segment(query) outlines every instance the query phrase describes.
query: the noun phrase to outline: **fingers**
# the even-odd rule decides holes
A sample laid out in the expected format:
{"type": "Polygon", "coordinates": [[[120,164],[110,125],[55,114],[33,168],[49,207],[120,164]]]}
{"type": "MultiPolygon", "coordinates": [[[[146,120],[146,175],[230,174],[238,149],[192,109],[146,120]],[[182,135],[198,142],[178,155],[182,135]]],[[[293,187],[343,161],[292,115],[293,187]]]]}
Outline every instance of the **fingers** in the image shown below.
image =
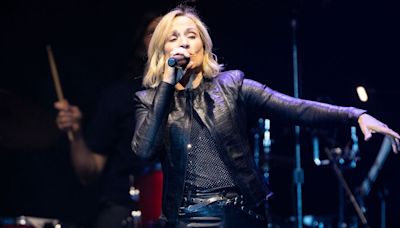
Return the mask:
{"type": "Polygon", "coordinates": [[[168,83],[174,85],[177,83],[175,79],[176,79],[175,76],[175,68],[169,67],[168,64],[165,64],[164,67],[163,77],[163,81],[168,83]]]}
{"type": "Polygon", "coordinates": [[[382,134],[389,136],[391,140],[392,151],[397,154],[399,149],[399,143],[400,135],[396,132],[391,129],[385,124],[381,124],[380,126],[377,126],[375,131],[382,134]]]}
{"type": "Polygon", "coordinates": [[[372,137],[372,133],[369,129],[368,127],[368,123],[370,119],[373,119],[373,117],[367,114],[362,114],[359,118],[358,120],[359,126],[364,136],[364,140],[367,141],[372,137]]]}
{"type": "Polygon", "coordinates": [[[65,112],[61,111],[57,117],[56,120],[57,126],[62,130],[66,130],[71,128],[74,122],[72,116],[69,112],[65,112]]]}
{"type": "Polygon", "coordinates": [[[391,143],[393,152],[397,154],[398,153],[399,143],[399,139],[395,138],[391,138],[391,143]]]}
{"type": "Polygon", "coordinates": [[[63,99],[65,100],[61,100],[54,103],[54,107],[58,110],[65,110],[69,108],[69,104],[67,100],[63,99]]]}
{"type": "Polygon", "coordinates": [[[377,122],[379,123],[375,125],[371,125],[368,129],[368,126],[367,129],[372,133],[377,132],[375,133],[380,133],[385,135],[390,136],[391,141],[392,151],[397,154],[398,152],[399,147],[399,143],[400,135],[396,132],[394,131],[385,124],[380,122],[377,122]]]}
{"type": "Polygon", "coordinates": [[[69,110],[70,108],[69,104],[67,100],[61,100],[54,103],[54,107],[60,112],[57,115],[56,119],[56,123],[59,129],[63,130],[67,130],[68,129],[72,126],[71,121],[72,123],[71,118],[72,114],[71,113],[69,110]]]}
{"type": "Polygon", "coordinates": [[[368,128],[366,125],[360,123],[360,128],[362,132],[364,135],[364,140],[367,141],[372,137],[372,133],[368,128]]]}
{"type": "Polygon", "coordinates": [[[379,133],[391,136],[392,137],[398,139],[400,139],[400,135],[396,132],[389,128],[386,124],[382,124],[382,125],[375,127],[374,131],[375,130],[378,134],[379,133]]]}
{"type": "Polygon", "coordinates": [[[193,61],[190,61],[186,67],[185,70],[187,70],[192,69],[194,65],[193,61]]]}
{"type": "Polygon", "coordinates": [[[59,111],[57,115],[56,120],[57,127],[61,130],[65,131],[72,130],[76,132],[80,129],[80,122],[82,118],[82,115],[78,107],[76,106],[69,105],[68,102],[62,101],[55,102],[54,106],[59,110],[59,111]]]}
{"type": "Polygon", "coordinates": [[[389,128],[388,128],[387,132],[388,130],[387,134],[391,135],[393,137],[397,140],[399,140],[400,139],[400,135],[396,132],[389,128]]]}
{"type": "Polygon", "coordinates": [[[76,121],[74,121],[74,116],[71,111],[60,111],[57,116],[56,121],[59,126],[64,127],[69,125],[73,125],[71,124],[76,121]]]}

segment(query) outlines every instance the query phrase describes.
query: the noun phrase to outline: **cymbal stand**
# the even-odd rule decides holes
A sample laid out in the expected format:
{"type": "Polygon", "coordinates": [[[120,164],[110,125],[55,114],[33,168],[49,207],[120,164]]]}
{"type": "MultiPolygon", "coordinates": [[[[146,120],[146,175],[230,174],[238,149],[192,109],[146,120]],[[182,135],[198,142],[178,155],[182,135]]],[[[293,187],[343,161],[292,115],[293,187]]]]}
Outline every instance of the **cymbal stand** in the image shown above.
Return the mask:
{"type": "MultiPolygon", "coordinates": [[[[369,195],[372,186],[376,180],[385,162],[391,151],[391,139],[389,136],[385,136],[383,140],[379,151],[374,162],[369,171],[367,175],[359,188],[358,194],[358,198],[363,207],[362,208],[364,212],[367,209],[363,206],[364,202],[364,198],[369,195]]],[[[387,190],[383,189],[381,193],[380,191],[378,194],[381,204],[381,228],[385,228],[386,212],[386,200],[387,190]]]]}
{"type": "Polygon", "coordinates": [[[388,194],[388,193],[387,189],[384,189],[378,193],[378,195],[380,202],[380,228],[385,228],[386,226],[386,198],[388,194]]]}
{"type": "MultiPolygon", "coordinates": [[[[270,166],[269,161],[272,141],[270,137],[270,120],[268,119],[258,118],[258,125],[253,135],[254,139],[254,158],[258,167],[262,173],[263,179],[265,183],[269,184],[270,174],[270,166]]],[[[265,211],[267,216],[270,216],[269,209],[269,204],[265,201],[265,211]]],[[[268,221],[272,221],[269,218],[268,221]]]]}
{"type": "Polygon", "coordinates": [[[364,228],[365,227],[369,227],[368,224],[367,220],[361,208],[352,192],[345,179],[340,168],[339,167],[336,160],[333,155],[333,151],[329,150],[330,149],[325,149],[325,151],[330,161],[330,163],[340,183],[353,206],[364,228]]]}

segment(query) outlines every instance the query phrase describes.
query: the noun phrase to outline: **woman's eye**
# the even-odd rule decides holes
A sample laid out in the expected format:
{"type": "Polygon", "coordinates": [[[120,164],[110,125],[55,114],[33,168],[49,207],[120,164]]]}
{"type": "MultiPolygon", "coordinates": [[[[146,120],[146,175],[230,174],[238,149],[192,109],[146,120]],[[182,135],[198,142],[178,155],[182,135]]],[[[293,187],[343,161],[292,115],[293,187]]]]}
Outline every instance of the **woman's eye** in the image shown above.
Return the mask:
{"type": "Polygon", "coordinates": [[[196,34],[192,33],[190,33],[190,35],[189,33],[187,37],[190,39],[194,39],[198,36],[196,34]]]}

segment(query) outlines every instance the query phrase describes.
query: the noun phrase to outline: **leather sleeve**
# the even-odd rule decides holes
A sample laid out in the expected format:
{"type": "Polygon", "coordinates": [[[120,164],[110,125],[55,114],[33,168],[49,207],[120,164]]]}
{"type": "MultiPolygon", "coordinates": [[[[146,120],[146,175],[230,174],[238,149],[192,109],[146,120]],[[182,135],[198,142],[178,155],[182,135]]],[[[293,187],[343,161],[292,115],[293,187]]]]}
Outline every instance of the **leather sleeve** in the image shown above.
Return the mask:
{"type": "Polygon", "coordinates": [[[240,89],[241,96],[245,105],[254,110],[259,110],[263,113],[270,113],[289,120],[297,124],[315,125],[322,126],[332,126],[336,124],[357,124],[358,117],[367,111],[351,107],[345,107],[307,100],[291,97],[273,90],[255,81],[247,79],[244,79],[240,89]]]}
{"type": "Polygon", "coordinates": [[[131,147],[134,153],[140,157],[145,158],[149,158],[154,156],[158,150],[157,149],[162,139],[161,138],[162,124],[167,117],[169,108],[175,89],[173,85],[163,82],[153,91],[154,96],[150,96],[149,90],[136,93],[134,100],[135,106],[135,114],[136,122],[134,135],[131,143],[131,147]]]}

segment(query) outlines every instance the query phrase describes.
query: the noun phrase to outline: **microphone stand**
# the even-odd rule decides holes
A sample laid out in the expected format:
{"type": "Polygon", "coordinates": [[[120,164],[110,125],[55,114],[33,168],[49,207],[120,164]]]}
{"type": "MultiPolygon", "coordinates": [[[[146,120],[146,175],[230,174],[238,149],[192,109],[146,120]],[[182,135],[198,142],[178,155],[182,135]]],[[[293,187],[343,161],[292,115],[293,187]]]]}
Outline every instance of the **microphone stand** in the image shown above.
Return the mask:
{"type": "MultiPolygon", "coordinates": [[[[296,202],[297,228],[303,228],[302,202],[302,185],[304,181],[304,172],[301,166],[301,161],[300,138],[300,126],[296,125],[295,128],[295,168],[293,172],[293,179],[296,186],[296,202]]],[[[291,19],[292,37],[292,52],[293,74],[294,97],[299,99],[299,79],[298,58],[297,39],[296,34],[297,36],[297,20],[295,16],[291,19]]]]}

